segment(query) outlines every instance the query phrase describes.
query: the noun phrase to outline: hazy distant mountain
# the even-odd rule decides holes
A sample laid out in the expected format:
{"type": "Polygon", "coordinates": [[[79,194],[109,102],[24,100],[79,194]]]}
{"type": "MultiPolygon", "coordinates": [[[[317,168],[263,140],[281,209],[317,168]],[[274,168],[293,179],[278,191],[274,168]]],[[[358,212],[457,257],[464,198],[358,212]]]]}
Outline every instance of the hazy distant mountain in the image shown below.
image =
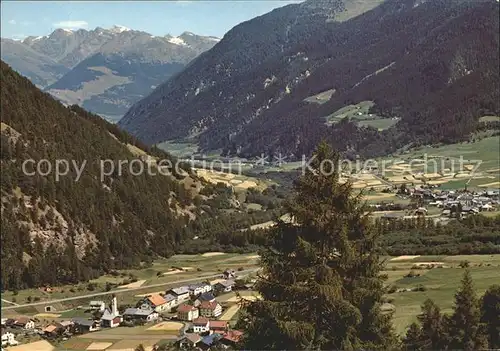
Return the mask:
{"type": "Polygon", "coordinates": [[[327,139],[338,148],[368,155],[387,153],[407,143],[451,142],[463,139],[476,129],[480,115],[500,112],[499,97],[499,6],[498,1],[446,0],[310,0],[303,3],[288,5],[238,25],[229,31],[215,47],[196,58],[187,68],[155,90],[151,95],[135,104],[120,122],[120,126],[149,143],[188,138],[199,143],[203,150],[224,149],[230,153],[241,152],[244,156],[259,155],[263,152],[301,155],[310,152],[321,139],[327,139]],[[358,117],[341,119],[335,112],[346,105],[357,104],[365,100],[373,104],[368,113],[357,112],[358,117]],[[377,123],[396,124],[387,129],[376,127],[377,123]],[[362,123],[358,120],[380,118],[379,122],[362,123]]]}
{"type": "Polygon", "coordinates": [[[26,76],[35,84],[39,87],[44,87],[54,82],[70,70],[63,65],[48,57],[35,51],[21,42],[2,38],[1,41],[1,56],[4,61],[9,62],[12,68],[26,76]]]}
{"type": "Polygon", "coordinates": [[[158,85],[179,71],[196,56],[209,49],[218,42],[218,38],[201,36],[186,32],[177,37],[169,35],[158,37],[145,32],[133,30],[120,26],[115,26],[109,29],[99,27],[89,31],[82,29],[77,30],[57,29],[48,36],[28,37],[22,43],[2,38],[2,59],[39,86],[45,89],[66,104],[78,104],[93,112],[104,115],[115,120],[123,115],[134,102],[147,95],[158,85]]]}

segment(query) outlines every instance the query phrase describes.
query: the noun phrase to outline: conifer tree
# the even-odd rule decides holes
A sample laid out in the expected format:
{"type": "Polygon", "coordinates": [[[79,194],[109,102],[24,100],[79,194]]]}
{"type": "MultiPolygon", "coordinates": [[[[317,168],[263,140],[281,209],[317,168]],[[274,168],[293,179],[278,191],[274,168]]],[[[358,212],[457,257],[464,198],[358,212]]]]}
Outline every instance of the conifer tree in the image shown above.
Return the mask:
{"type": "Polygon", "coordinates": [[[485,326],[485,333],[486,333],[490,349],[500,349],[500,285],[493,285],[487,290],[481,300],[481,321],[485,326]]]}
{"type": "Polygon", "coordinates": [[[367,209],[360,196],[355,194],[350,183],[340,184],[339,155],[333,152],[326,143],[322,143],[315,152],[307,170],[295,185],[296,195],[286,206],[293,223],[279,222],[271,234],[269,247],[261,254],[263,272],[256,285],[264,300],[247,305],[247,332],[245,336],[245,349],[261,350],[265,349],[352,350],[357,349],[386,350],[392,347],[395,341],[391,321],[391,315],[383,315],[380,310],[381,299],[384,292],[383,279],[380,275],[381,263],[376,252],[376,236],[371,229],[371,222],[366,214],[367,209]]]}
{"type": "Polygon", "coordinates": [[[478,299],[477,299],[469,269],[466,269],[461,284],[460,288],[455,295],[455,303],[453,309],[453,313],[449,320],[448,332],[450,337],[450,341],[449,348],[453,349],[474,350],[485,348],[487,347],[485,339],[480,330],[480,313],[478,299]]]}
{"type": "Polygon", "coordinates": [[[438,350],[445,349],[447,345],[447,336],[444,329],[444,319],[439,308],[431,299],[427,299],[421,306],[422,313],[419,316],[420,323],[413,323],[408,330],[406,336],[403,340],[404,348],[408,350],[438,350]]]}
{"type": "Polygon", "coordinates": [[[446,348],[446,337],[444,334],[442,316],[439,308],[431,299],[427,299],[422,306],[422,313],[420,316],[420,320],[422,325],[421,332],[421,341],[424,349],[433,350],[446,348]]]}
{"type": "Polygon", "coordinates": [[[408,329],[405,337],[403,340],[404,350],[413,351],[422,350],[421,341],[422,336],[421,335],[421,329],[419,325],[419,324],[414,322],[410,325],[408,329]]]}

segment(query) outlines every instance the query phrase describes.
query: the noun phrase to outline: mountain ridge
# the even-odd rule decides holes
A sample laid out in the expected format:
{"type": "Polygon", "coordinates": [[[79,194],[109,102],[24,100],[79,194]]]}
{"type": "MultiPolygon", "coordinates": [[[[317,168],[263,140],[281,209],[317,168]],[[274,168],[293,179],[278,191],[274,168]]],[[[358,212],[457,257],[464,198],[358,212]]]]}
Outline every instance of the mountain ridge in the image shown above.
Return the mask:
{"type": "Polygon", "coordinates": [[[425,143],[456,141],[473,132],[482,109],[497,112],[500,108],[494,98],[498,96],[499,88],[494,78],[498,65],[498,35],[494,30],[498,25],[498,1],[475,2],[466,0],[450,3],[445,1],[387,0],[351,18],[366,1],[357,1],[358,8],[352,6],[353,0],[344,2],[344,8],[336,2],[326,2],[328,6],[335,4],[340,20],[327,16],[324,11],[310,12],[305,3],[289,5],[237,26],[228,32],[214,48],[194,60],[184,71],[158,88],[148,97],[136,103],[120,122],[120,126],[146,142],[153,144],[169,140],[189,138],[198,141],[202,150],[224,149],[225,153],[247,156],[278,152],[298,155],[310,153],[319,140],[326,139],[341,150],[369,156],[378,152],[386,154],[410,142],[425,143]],[[378,113],[379,119],[400,118],[396,126],[382,131],[344,120],[326,127],[323,120],[347,104],[355,104],[367,100],[374,100],[373,115],[378,113]],[[279,38],[260,45],[257,32],[266,30],[266,22],[284,29],[291,18],[295,24],[279,38]],[[266,49],[276,43],[288,44],[288,50],[269,50],[276,54],[260,55],[260,51],[249,52],[248,48],[258,44],[266,49]],[[330,90],[335,92],[324,104],[311,103],[309,97],[330,90]],[[232,39],[248,37],[249,42],[229,50],[224,44],[232,39]],[[465,91],[464,82],[479,87],[477,94],[465,91]],[[456,122],[445,131],[440,119],[456,122]],[[440,117],[445,106],[453,111],[453,115],[440,117]],[[468,109],[463,106],[467,99],[475,101],[468,109]],[[217,72],[217,64],[226,64],[217,72]],[[203,67],[214,67],[213,73],[203,67]]]}
{"type": "Polygon", "coordinates": [[[92,30],[81,29],[77,30],[57,29],[47,36],[28,37],[22,41],[14,41],[2,38],[2,58],[15,69],[35,82],[37,86],[43,88],[68,105],[77,104],[93,112],[115,120],[121,117],[135,101],[145,96],[155,87],[180,71],[184,66],[201,53],[209,49],[218,42],[218,38],[210,36],[202,36],[189,32],[184,32],[177,37],[169,35],[155,36],[143,31],[135,30],[120,26],[115,26],[109,29],[98,27],[92,30]],[[88,79],[95,76],[95,69],[108,72],[98,80],[88,79]]]}

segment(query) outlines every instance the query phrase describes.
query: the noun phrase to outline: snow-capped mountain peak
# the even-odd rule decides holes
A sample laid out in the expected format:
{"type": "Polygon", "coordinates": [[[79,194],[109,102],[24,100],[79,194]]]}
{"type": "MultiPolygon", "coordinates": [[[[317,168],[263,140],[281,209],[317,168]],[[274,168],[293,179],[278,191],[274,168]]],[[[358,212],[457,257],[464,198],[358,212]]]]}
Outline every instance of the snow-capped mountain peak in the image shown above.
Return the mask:
{"type": "Polygon", "coordinates": [[[130,28],[124,27],[126,26],[115,25],[109,29],[112,32],[117,33],[121,33],[126,31],[130,31],[130,28]]]}
{"type": "Polygon", "coordinates": [[[169,42],[173,44],[178,45],[186,46],[187,44],[182,38],[178,37],[172,37],[168,39],[169,42]]]}

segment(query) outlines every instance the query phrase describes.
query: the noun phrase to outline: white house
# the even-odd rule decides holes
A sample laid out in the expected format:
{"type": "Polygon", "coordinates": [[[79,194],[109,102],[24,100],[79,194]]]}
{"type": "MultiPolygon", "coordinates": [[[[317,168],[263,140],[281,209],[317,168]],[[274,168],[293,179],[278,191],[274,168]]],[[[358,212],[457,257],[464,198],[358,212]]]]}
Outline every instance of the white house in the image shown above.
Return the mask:
{"type": "Polygon", "coordinates": [[[234,270],[230,270],[228,269],[224,271],[222,275],[222,278],[227,279],[236,278],[236,274],[234,270]]]}
{"type": "Polygon", "coordinates": [[[18,345],[18,341],[16,339],[15,341],[15,336],[13,333],[6,331],[2,330],[1,339],[1,343],[2,347],[7,346],[13,346],[18,345]]]}
{"type": "Polygon", "coordinates": [[[185,304],[181,304],[177,309],[177,318],[181,320],[187,321],[191,321],[199,317],[199,311],[196,307],[189,305],[185,304]]]}
{"type": "Polygon", "coordinates": [[[200,317],[193,320],[193,329],[194,333],[201,333],[209,331],[209,319],[204,317],[200,317]]]}
{"type": "Polygon", "coordinates": [[[177,304],[179,304],[186,301],[190,299],[190,291],[188,286],[184,286],[176,288],[175,288],[168,291],[165,293],[175,296],[177,300],[177,304]]]}
{"type": "Polygon", "coordinates": [[[175,296],[171,294],[166,294],[163,298],[165,299],[167,307],[166,311],[171,311],[171,309],[178,305],[177,299],[176,296],[175,296]]]}
{"type": "Polygon", "coordinates": [[[482,204],[481,209],[483,211],[491,211],[495,208],[490,204],[488,203],[483,205],[482,204]]]}
{"type": "Polygon", "coordinates": [[[214,318],[220,316],[222,312],[222,306],[216,301],[203,301],[199,306],[199,314],[203,317],[211,318],[214,317],[214,318]]]}
{"type": "Polygon", "coordinates": [[[191,296],[195,296],[199,295],[203,293],[209,292],[212,290],[212,286],[210,284],[204,283],[196,283],[198,284],[193,284],[189,286],[189,292],[191,296]]]}
{"type": "Polygon", "coordinates": [[[198,334],[187,334],[176,342],[176,344],[180,350],[190,349],[194,349],[196,346],[202,339],[198,334]]]}

